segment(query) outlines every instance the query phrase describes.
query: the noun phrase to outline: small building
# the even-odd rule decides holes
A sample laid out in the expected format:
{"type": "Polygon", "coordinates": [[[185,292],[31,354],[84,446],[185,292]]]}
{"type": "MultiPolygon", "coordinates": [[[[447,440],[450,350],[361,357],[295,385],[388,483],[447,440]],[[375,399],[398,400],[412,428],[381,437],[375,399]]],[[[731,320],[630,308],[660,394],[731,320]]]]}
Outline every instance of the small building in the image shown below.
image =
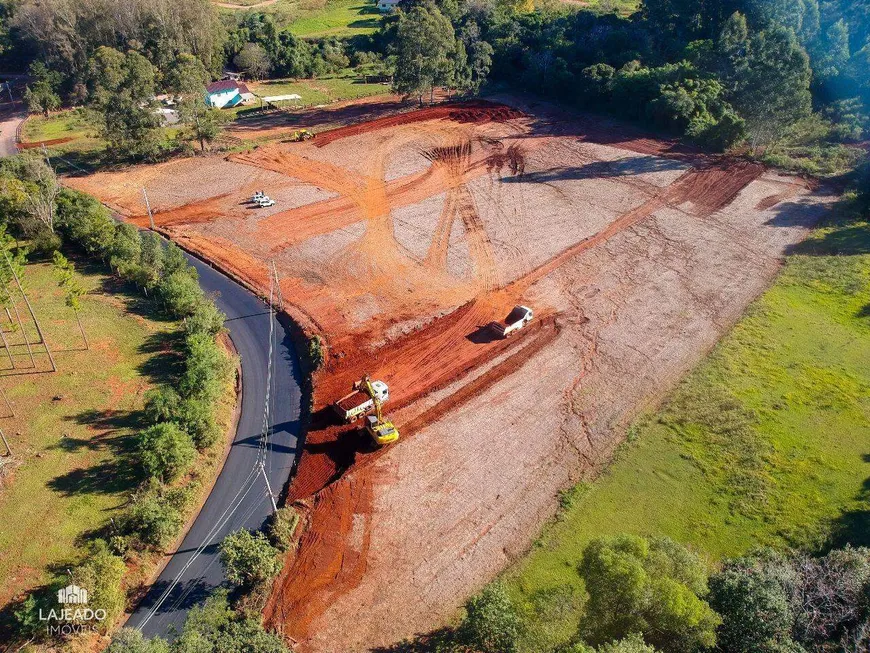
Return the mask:
{"type": "Polygon", "coordinates": [[[232,80],[222,80],[209,84],[206,88],[206,103],[210,106],[216,108],[229,108],[234,107],[254,99],[254,95],[243,82],[232,80]]]}
{"type": "Polygon", "coordinates": [[[400,0],[377,0],[377,7],[380,12],[384,13],[388,13],[394,11],[399,4],[400,0]]]}

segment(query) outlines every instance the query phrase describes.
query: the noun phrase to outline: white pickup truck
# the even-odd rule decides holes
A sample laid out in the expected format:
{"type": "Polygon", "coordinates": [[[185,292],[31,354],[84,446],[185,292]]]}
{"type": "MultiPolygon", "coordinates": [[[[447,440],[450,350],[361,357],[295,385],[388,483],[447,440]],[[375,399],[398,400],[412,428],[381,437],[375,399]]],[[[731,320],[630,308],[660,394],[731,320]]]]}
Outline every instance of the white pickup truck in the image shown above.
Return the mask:
{"type": "MultiPolygon", "coordinates": [[[[373,400],[366,392],[361,389],[356,389],[333,403],[333,408],[342,420],[349,423],[354,421],[374,409],[374,404],[373,400]]],[[[389,390],[387,384],[382,381],[371,381],[371,385],[377,397],[382,404],[388,401],[389,397],[389,390]]]]}
{"type": "Polygon", "coordinates": [[[507,338],[513,333],[521,329],[525,326],[532,320],[534,315],[532,309],[524,306],[515,306],[503,322],[499,322],[495,321],[490,323],[490,329],[497,335],[502,338],[507,338]]]}

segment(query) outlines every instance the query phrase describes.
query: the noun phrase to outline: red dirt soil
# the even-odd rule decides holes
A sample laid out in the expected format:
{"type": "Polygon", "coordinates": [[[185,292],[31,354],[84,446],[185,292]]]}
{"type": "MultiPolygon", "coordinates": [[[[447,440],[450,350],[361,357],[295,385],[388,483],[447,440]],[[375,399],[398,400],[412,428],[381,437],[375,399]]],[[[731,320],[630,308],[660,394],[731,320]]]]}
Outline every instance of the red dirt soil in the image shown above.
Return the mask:
{"type": "Polygon", "coordinates": [[[17,145],[18,149],[23,149],[21,150],[41,148],[43,144],[47,147],[66,143],[72,141],[72,137],[63,137],[59,138],[37,142],[19,142],[17,145]]]}
{"type": "Polygon", "coordinates": [[[445,104],[396,115],[322,132],[316,136],[314,143],[318,148],[343,138],[414,123],[432,120],[445,119],[460,123],[471,123],[480,124],[493,121],[501,122],[522,117],[524,114],[507,105],[481,100],[450,104],[445,104]]]}

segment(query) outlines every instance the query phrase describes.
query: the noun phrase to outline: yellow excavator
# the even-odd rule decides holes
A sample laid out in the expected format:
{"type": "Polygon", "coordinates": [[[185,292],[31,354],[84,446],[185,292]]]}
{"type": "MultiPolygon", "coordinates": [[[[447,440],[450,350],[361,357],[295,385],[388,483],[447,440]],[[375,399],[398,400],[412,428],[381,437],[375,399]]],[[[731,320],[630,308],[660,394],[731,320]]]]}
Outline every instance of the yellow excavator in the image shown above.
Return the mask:
{"type": "Polygon", "coordinates": [[[366,393],[372,399],[374,410],[374,414],[365,415],[365,420],[364,427],[374,441],[376,445],[381,446],[395,442],[399,439],[399,432],[392,422],[385,419],[382,413],[382,402],[381,398],[382,394],[376,391],[368,375],[365,375],[362,380],[356,383],[355,387],[366,393]]]}
{"type": "Polygon", "coordinates": [[[291,134],[290,139],[293,142],[300,142],[308,140],[314,138],[314,133],[305,128],[295,131],[291,134]]]}

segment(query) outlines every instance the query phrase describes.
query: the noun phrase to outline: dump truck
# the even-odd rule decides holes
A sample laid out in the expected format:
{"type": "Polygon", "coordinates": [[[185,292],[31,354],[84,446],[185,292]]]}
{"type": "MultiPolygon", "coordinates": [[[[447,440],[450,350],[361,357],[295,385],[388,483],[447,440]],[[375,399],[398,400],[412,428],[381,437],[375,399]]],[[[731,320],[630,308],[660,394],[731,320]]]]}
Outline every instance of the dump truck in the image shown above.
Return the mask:
{"type": "Polygon", "coordinates": [[[361,417],[375,409],[375,401],[383,403],[389,400],[389,390],[386,383],[377,380],[368,382],[371,394],[363,382],[355,382],[353,391],[333,403],[334,410],[342,420],[348,423],[355,421],[361,417]]]}
{"type": "Polygon", "coordinates": [[[514,307],[505,319],[501,322],[495,321],[490,323],[489,327],[499,338],[506,338],[524,327],[532,320],[534,315],[532,309],[519,305],[514,307]]]}

